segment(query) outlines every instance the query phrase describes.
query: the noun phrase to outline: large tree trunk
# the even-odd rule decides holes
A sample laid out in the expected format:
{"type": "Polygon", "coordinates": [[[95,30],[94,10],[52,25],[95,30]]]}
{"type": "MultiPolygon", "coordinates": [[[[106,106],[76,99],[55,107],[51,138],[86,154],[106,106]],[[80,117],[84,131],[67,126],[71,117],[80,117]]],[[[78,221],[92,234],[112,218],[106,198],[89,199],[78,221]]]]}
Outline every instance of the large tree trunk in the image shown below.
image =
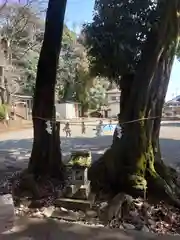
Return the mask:
{"type": "Polygon", "coordinates": [[[55,123],[55,95],[56,73],[61,46],[61,42],[62,38],[64,17],[66,5],[67,0],[49,0],[48,8],[46,17],[46,21],[44,39],[39,58],[35,89],[34,96],[32,116],[33,117],[34,137],[33,147],[28,169],[36,176],[46,175],[58,178],[62,178],[62,164],[60,144],[59,130],[59,126],[55,123]],[[46,129],[49,124],[49,122],[52,129],[52,133],[47,131],[46,129]]]}
{"type": "Polygon", "coordinates": [[[117,192],[122,191],[138,196],[143,195],[147,192],[150,194],[154,192],[154,188],[161,198],[167,197],[169,201],[173,200],[174,203],[179,204],[172,195],[173,190],[169,179],[163,180],[163,177],[169,177],[166,171],[160,172],[161,167],[165,170],[165,166],[160,161],[156,171],[155,157],[157,150],[162,108],[168,84],[176,47],[179,28],[178,23],[177,9],[178,5],[178,1],[167,1],[165,5],[161,1],[159,7],[163,9],[161,19],[160,17],[159,26],[154,26],[147,39],[142,55],[141,61],[134,76],[126,76],[121,79],[121,89],[122,93],[121,98],[121,106],[120,123],[122,126],[122,135],[121,139],[117,140],[98,162],[93,165],[89,172],[90,179],[95,192],[100,190],[117,192]],[[97,177],[93,180],[94,175],[97,177]]]}
{"type": "MultiPolygon", "coordinates": [[[[118,123],[121,127],[122,133],[124,132],[124,128],[125,116],[127,108],[126,106],[129,99],[129,96],[134,79],[134,74],[129,74],[122,76],[120,82],[120,88],[121,92],[120,99],[120,112],[121,113],[117,114],[118,118],[118,123]]],[[[118,133],[116,128],[113,135],[113,145],[117,140],[118,142],[118,133]]]]}

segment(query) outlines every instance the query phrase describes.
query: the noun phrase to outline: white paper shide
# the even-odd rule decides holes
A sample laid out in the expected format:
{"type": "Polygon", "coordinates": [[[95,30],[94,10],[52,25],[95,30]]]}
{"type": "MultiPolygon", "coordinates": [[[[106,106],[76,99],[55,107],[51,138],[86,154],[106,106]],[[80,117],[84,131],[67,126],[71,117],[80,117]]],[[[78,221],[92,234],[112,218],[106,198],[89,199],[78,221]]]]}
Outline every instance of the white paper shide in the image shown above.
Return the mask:
{"type": "Polygon", "coordinates": [[[50,121],[46,121],[46,127],[47,125],[46,130],[48,133],[49,134],[51,135],[52,133],[52,129],[51,122],[50,121]]]}

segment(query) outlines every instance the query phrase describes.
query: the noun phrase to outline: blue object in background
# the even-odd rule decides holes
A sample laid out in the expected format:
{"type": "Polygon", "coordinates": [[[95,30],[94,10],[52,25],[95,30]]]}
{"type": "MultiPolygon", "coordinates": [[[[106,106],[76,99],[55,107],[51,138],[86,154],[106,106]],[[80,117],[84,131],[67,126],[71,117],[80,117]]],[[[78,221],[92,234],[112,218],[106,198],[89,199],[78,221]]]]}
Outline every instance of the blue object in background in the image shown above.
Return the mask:
{"type": "Polygon", "coordinates": [[[111,124],[109,124],[102,126],[103,135],[104,134],[111,134],[115,131],[116,125],[115,124],[109,125],[111,124]]]}

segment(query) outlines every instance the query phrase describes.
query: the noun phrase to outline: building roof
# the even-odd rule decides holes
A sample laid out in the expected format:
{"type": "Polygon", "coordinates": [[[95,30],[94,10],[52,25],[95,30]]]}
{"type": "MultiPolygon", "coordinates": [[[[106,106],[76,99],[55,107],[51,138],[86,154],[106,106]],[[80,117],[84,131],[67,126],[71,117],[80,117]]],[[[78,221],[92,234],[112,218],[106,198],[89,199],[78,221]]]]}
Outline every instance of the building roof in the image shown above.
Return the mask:
{"type": "Polygon", "coordinates": [[[174,102],[180,102],[180,95],[177,96],[170,100],[169,100],[164,104],[168,104],[174,102]]]}
{"type": "Polygon", "coordinates": [[[15,95],[12,96],[19,99],[27,100],[32,99],[34,98],[32,96],[22,95],[15,94],[15,95]]]}
{"type": "Polygon", "coordinates": [[[106,92],[107,94],[120,93],[121,91],[117,88],[113,89],[111,89],[106,92]]]}
{"type": "Polygon", "coordinates": [[[81,104],[78,102],[69,100],[65,100],[63,101],[58,101],[58,104],[63,104],[67,103],[76,104],[81,104]]]}
{"type": "Polygon", "coordinates": [[[108,105],[116,103],[120,103],[120,100],[111,100],[113,101],[109,101],[108,104],[108,105]]]}
{"type": "Polygon", "coordinates": [[[109,106],[103,105],[105,106],[101,106],[100,109],[100,111],[109,111],[110,110],[109,106]]]}

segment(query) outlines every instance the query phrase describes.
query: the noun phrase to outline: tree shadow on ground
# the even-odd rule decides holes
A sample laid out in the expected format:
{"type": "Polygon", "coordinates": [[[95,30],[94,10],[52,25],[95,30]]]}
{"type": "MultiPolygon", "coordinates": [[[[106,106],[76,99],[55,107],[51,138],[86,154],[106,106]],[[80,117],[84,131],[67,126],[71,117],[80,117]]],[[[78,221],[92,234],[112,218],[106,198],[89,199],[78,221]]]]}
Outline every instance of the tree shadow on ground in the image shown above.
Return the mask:
{"type": "MultiPolygon", "coordinates": [[[[1,191],[4,179],[8,178],[16,172],[26,168],[28,165],[30,155],[32,147],[32,139],[13,139],[4,141],[0,141],[0,193],[1,191]]],[[[72,138],[61,137],[61,144],[63,157],[63,161],[67,162],[70,156],[71,151],[76,150],[82,150],[86,149],[92,151],[92,156],[93,162],[99,159],[100,157],[112,143],[112,136],[106,135],[107,136],[93,137],[70,137],[72,138]]],[[[163,158],[165,163],[174,167],[179,170],[180,166],[180,140],[161,138],[160,141],[162,153],[163,158]]]]}
{"type": "Polygon", "coordinates": [[[161,150],[162,158],[166,164],[170,165],[174,167],[179,168],[180,166],[180,140],[173,139],[169,139],[164,138],[160,139],[161,150]]]}
{"type": "MultiPolygon", "coordinates": [[[[5,168],[11,170],[11,168],[18,169],[22,168],[27,165],[30,155],[32,147],[32,139],[10,139],[12,140],[0,141],[0,172],[5,168]]],[[[61,145],[63,157],[63,161],[68,161],[71,151],[76,150],[82,150],[86,149],[92,152],[93,161],[96,161],[112,143],[112,136],[106,135],[107,136],[93,137],[70,137],[72,138],[61,137],[61,145]]],[[[162,156],[166,163],[170,164],[173,163],[180,163],[180,140],[161,138],[160,143],[162,152],[162,156]]]]}
{"type": "MultiPolygon", "coordinates": [[[[23,239],[39,240],[55,240],[59,239],[68,240],[80,240],[78,239],[89,240],[91,239],[96,240],[139,240],[158,239],[160,240],[165,238],[158,235],[158,237],[150,233],[134,232],[136,231],[127,232],[120,230],[115,229],[111,230],[106,228],[85,226],[79,224],[69,223],[51,219],[28,219],[23,217],[16,222],[16,227],[12,230],[6,233],[0,235],[1,239],[6,240],[19,240],[23,239]]],[[[173,237],[172,240],[178,239],[173,237]]],[[[171,240],[171,237],[167,239],[171,240]]]]}
{"type": "MultiPolygon", "coordinates": [[[[111,145],[112,141],[112,136],[101,136],[99,137],[70,137],[72,138],[61,137],[61,143],[62,153],[64,157],[70,154],[71,151],[76,150],[80,150],[87,149],[91,151],[93,155],[97,155],[101,154],[111,145]]],[[[12,140],[0,141],[0,157],[5,156],[7,160],[8,156],[10,159],[14,156],[14,160],[23,160],[27,158],[29,158],[32,147],[32,139],[20,139],[22,140],[16,139],[10,139],[12,140]]]]}
{"type": "MultiPolygon", "coordinates": [[[[4,141],[0,141],[0,192],[4,192],[3,184],[4,180],[9,178],[13,174],[20,170],[25,169],[28,165],[29,160],[31,152],[33,140],[30,138],[26,139],[13,139],[4,141]]],[[[112,143],[112,136],[103,136],[99,137],[70,137],[72,138],[61,137],[61,144],[63,159],[64,162],[67,162],[70,156],[71,151],[76,150],[82,150],[86,149],[91,151],[93,161],[96,161],[112,143]]]]}

